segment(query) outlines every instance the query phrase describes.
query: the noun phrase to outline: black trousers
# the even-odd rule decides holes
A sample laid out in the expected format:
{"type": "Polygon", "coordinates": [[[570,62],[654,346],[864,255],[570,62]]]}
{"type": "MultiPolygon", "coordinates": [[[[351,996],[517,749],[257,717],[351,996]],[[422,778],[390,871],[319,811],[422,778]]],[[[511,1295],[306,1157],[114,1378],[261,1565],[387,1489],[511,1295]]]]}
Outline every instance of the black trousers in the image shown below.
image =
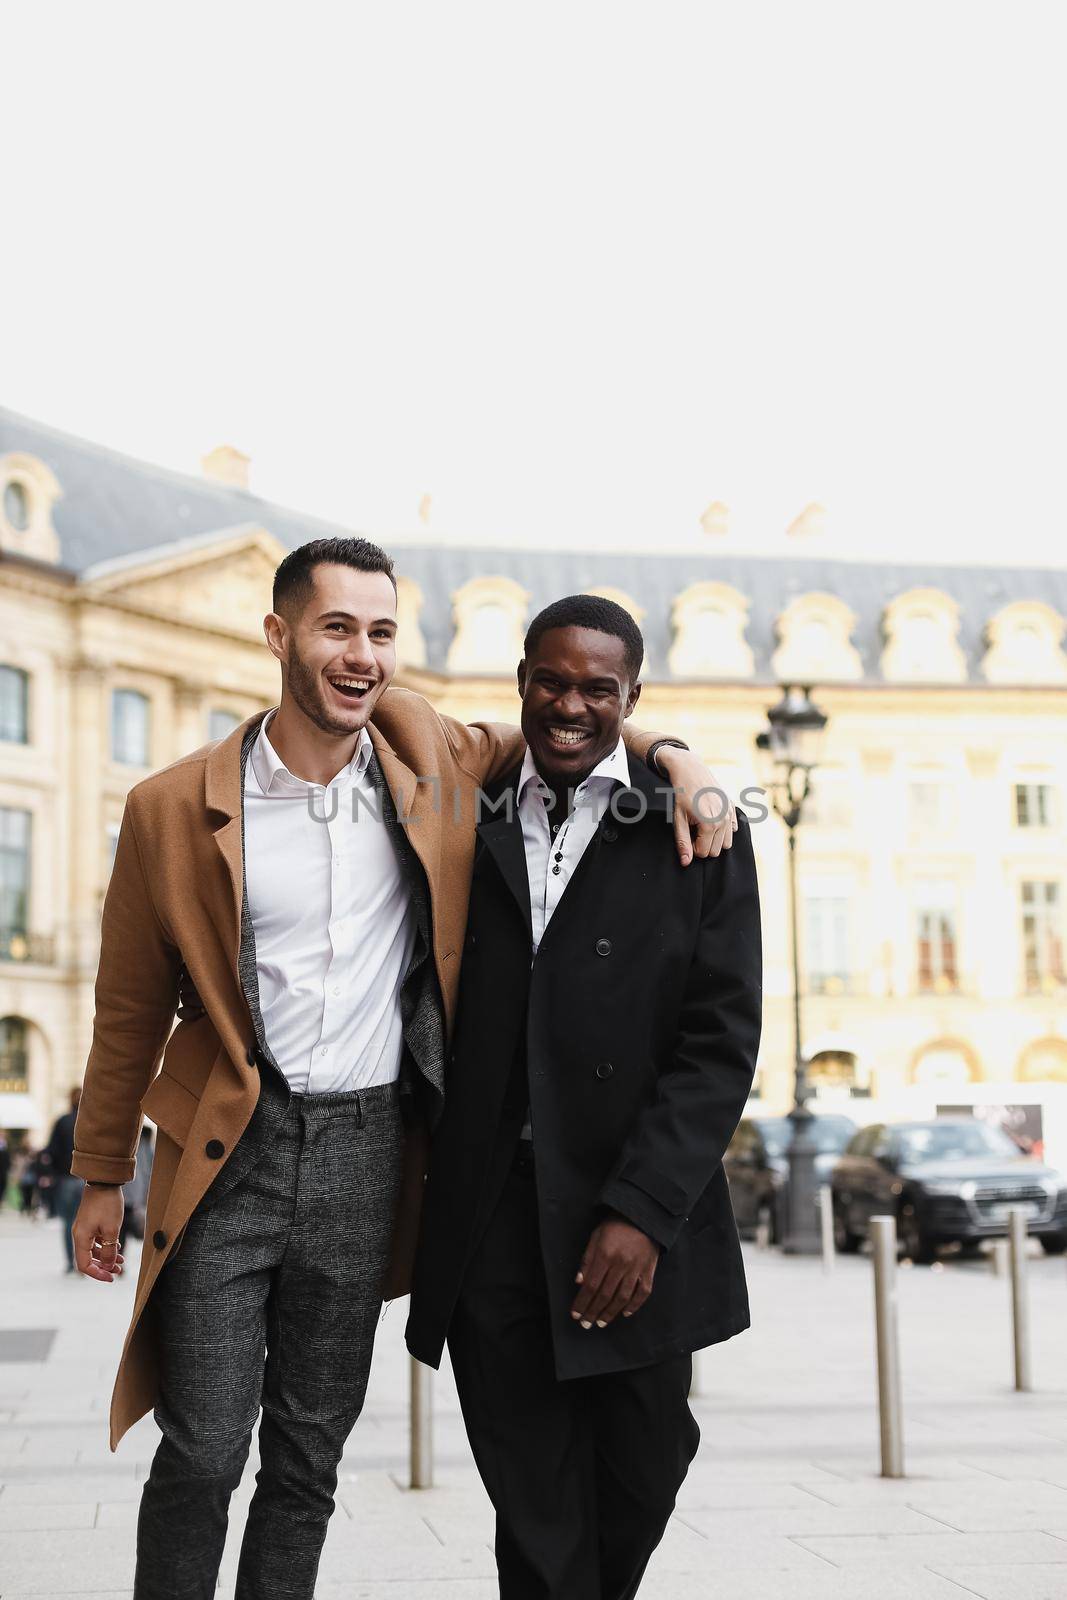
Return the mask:
{"type": "Polygon", "coordinates": [[[380,1310],[401,1169],[403,1133],[395,1084],[355,1092],[294,1097],[276,1136],[235,1186],[194,1213],[177,1253],[164,1269],[149,1304],[157,1324],[161,1369],[156,1420],[163,1434],[140,1503],[134,1600],[213,1600],[225,1538],[230,1497],[241,1477],[258,1419],[260,1467],[243,1539],[236,1585],[237,1600],[311,1600],[334,1494],[338,1461],[363,1404],[380,1310]]]}
{"type": "Polygon", "coordinates": [[[501,1600],[626,1600],[635,1595],[646,1566],[663,1533],[699,1441],[699,1430],[687,1403],[693,1365],[689,1356],[630,1371],[561,1382],[555,1376],[546,1286],[539,1240],[534,1177],[513,1169],[468,1271],[449,1335],[449,1349],[466,1426],[481,1477],[497,1513],[496,1551],[501,1600]]]}

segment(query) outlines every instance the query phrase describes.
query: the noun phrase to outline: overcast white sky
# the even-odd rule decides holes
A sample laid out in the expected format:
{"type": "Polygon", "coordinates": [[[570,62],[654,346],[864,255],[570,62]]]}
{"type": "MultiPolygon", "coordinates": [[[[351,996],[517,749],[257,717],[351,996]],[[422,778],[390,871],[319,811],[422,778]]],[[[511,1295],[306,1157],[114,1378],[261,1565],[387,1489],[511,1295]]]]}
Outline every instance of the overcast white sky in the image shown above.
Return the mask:
{"type": "Polygon", "coordinates": [[[1062,4],[932,0],[761,3],[357,3],[9,4],[0,8],[2,189],[0,403],[129,452],[192,471],[211,445],[231,441],[253,456],[253,486],[262,494],[379,535],[603,546],[707,545],[696,520],[711,500],[726,502],[740,546],[765,550],[809,501],[826,505],[831,544],[869,556],[1063,562],[1067,235],[1062,227],[1066,109],[1062,4]],[[434,497],[429,529],[415,515],[424,492],[434,497]]]}

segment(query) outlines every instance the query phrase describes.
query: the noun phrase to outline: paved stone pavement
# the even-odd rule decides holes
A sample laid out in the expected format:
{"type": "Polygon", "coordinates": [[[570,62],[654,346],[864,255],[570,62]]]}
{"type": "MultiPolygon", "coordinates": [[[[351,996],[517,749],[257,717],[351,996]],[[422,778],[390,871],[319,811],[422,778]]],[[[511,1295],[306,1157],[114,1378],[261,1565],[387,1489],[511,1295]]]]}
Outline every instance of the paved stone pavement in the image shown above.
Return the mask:
{"type": "MultiPolygon", "coordinates": [[[[908,1478],[890,1483],[878,1477],[870,1262],[844,1259],[828,1277],[817,1262],[792,1260],[748,1248],[754,1330],[700,1357],[697,1409],[704,1438],[671,1526],[642,1586],[642,1600],[959,1600],[1067,1600],[1067,1270],[1062,1260],[1032,1258],[1035,1393],[1019,1396],[1012,1389],[1007,1283],[979,1261],[901,1270],[899,1288],[908,1478]]],[[[4,1212],[0,1217],[0,1589],[2,1600],[130,1596],[137,1498],[154,1446],[154,1424],[147,1418],[110,1455],[105,1424],[112,1374],[132,1294],[129,1280],[108,1288],[61,1275],[58,1224],[25,1222],[4,1212]],[[42,1340],[11,1340],[6,1330],[55,1330],[45,1360],[42,1340]]],[[[396,1304],[384,1316],[367,1407],[346,1452],[317,1594],[325,1600],[490,1600],[495,1594],[491,1514],[471,1463],[449,1376],[435,1380],[436,1488],[406,1490],[407,1361],[402,1346],[404,1307],[396,1304]]],[[[220,1593],[232,1596],[240,1529],[252,1486],[254,1460],[236,1498],[220,1593]]]]}

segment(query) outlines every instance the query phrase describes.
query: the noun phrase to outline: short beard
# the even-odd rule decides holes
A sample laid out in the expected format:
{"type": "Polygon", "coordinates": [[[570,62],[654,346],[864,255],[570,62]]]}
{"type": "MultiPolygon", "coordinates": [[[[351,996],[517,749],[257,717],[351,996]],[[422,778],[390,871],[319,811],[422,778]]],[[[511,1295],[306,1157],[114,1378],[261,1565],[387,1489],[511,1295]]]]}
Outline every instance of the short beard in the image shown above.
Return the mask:
{"type": "Polygon", "coordinates": [[[333,716],[324,703],[319,675],[300,657],[291,641],[286,683],[287,688],[294,702],[304,715],[321,731],[335,737],[351,737],[354,731],[348,724],[333,716]]]}

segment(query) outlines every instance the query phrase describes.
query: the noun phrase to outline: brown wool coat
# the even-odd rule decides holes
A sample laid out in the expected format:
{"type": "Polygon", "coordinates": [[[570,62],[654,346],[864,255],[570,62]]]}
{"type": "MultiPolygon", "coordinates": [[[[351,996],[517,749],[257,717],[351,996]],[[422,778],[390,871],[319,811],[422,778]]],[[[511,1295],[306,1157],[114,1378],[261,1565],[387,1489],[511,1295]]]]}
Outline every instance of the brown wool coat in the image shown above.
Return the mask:
{"type": "MultiPolygon", "coordinates": [[[[259,1093],[259,1072],[248,1056],[255,1034],[238,975],[243,876],[240,753],[247,722],[218,744],[205,746],[130,790],[103,914],[93,1039],[77,1122],[73,1172],[81,1178],[123,1183],[131,1177],[143,1113],[157,1123],[158,1135],[135,1303],[111,1402],[111,1447],[156,1402],[157,1368],[147,1303],[160,1270],[178,1247],[186,1224],[221,1166],[206,1150],[222,1143],[224,1164],[250,1121],[259,1093]],[[181,963],[185,963],[207,1014],[173,1028],[181,963]]],[[[433,955],[449,1034],[454,1017],[474,849],[474,798],[479,785],[513,767],[524,748],[517,729],[487,723],[468,726],[439,715],[421,695],[394,688],[382,695],[369,731],[388,787],[428,880],[433,919],[433,955]]],[[[413,1134],[408,1139],[404,1182],[384,1296],[407,1293],[423,1187],[425,1135],[413,1134]]],[[[630,729],[626,744],[640,758],[657,736],[630,729]]]]}

